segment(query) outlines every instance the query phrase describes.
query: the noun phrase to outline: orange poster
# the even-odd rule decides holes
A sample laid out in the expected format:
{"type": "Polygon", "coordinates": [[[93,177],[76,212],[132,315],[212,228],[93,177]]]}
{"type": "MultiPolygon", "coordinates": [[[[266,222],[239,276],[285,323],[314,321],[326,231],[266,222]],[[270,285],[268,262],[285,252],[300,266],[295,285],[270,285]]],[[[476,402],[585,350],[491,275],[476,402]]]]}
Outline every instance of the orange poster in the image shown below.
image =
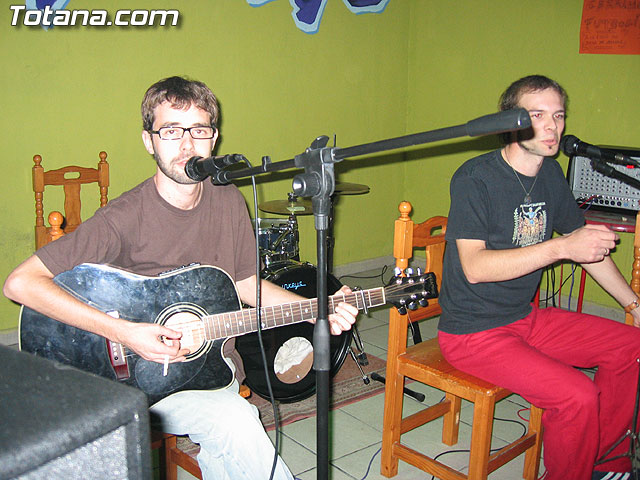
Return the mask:
{"type": "Polygon", "coordinates": [[[640,54],[640,0],[584,0],[580,34],[580,53],[595,54],[640,54]]]}

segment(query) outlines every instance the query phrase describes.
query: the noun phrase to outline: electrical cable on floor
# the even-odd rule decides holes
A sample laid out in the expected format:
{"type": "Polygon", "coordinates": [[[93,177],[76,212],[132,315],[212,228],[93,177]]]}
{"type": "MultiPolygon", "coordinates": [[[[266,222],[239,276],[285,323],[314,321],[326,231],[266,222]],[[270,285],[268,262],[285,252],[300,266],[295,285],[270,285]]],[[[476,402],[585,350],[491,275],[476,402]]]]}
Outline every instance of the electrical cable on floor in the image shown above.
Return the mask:
{"type": "MultiPolygon", "coordinates": [[[[524,437],[527,432],[527,428],[524,424],[517,420],[511,419],[507,419],[498,417],[494,417],[494,421],[495,420],[512,423],[519,425],[523,428],[523,432],[520,438],[524,437]]],[[[364,475],[360,480],[366,480],[366,479],[370,472],[371,467],[376,456],[382,451],[380,447],[373,455],[370,460],[366,471],[364,475]]],[[[433,459],[436,460],[444,455],[454,453],[469,453],[469,449],[459,449],[455,450],[450,450],[440,453],[433,459]]],[[[530,409],[528,408],[523,408],[518,411],[517,414],[523,421],[528,421],[521,416],[521,412],[530,409]]],[[[543,480],[546,475],[546,470],[540,478],[539,476],[538,480],[543,480]]],[[[490,450],[491,454],[492,453],[500,450],[500,448],[490,450]]],[[[431,480],[435,480],[435,476],[431,476],[431,480]]]]}
{"type": "Polygon", "coordinates": [[[373,455],[370,460],[366,471],[365,474],[360,480],[365,480],[369,474],[370,472],[371,467],[376,456],[381,452],[381,448],[379,448],[373,455]]]}
{"type": "MultiPolygon", "coordinates": [[[[449,450],[442,452],[434,457],[433,460],[436,460],[441,457],[448,454],[457,453],[468,453],[471,451],[468,449],[457,449],[453,450],[449,450]]],[[[527,432],[527,427],[519,421],[511,419],[506,419],[498,417],[494,417],[494,420],[502,421],[506,422],[515,423],[519,425],[523,428],[523,433],[520,438],[524,437],[527,432]]],[[[490,449],[490,453],[498,452],[500,448],[490,449]]],[[[435,480],[435,476],[432,475],[431,480],[435,480]]]]}

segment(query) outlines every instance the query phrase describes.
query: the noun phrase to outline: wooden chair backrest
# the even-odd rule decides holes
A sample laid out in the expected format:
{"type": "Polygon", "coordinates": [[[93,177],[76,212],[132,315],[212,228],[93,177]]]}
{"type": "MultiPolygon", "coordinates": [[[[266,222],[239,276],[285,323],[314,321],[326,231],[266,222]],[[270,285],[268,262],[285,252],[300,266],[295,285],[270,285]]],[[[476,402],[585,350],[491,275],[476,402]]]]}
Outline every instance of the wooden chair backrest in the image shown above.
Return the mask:
{"type": "Polygon", "coordinates": [[[34,164],[32,171],[33,188],[35,195],[35,207],[36,217],[35,232],[36,250],[58,236],[74,231],[81,222],[81,199],[80,194],[81,186],[85,184],[97,183],[100,191],[100,208],[108,203],[109,171],[109,166],[106,159],[108,154],[101,150],[97,168],[89,168],[74,166],[68,166],[53,170],[45,171],[41,164],[42,158],[39,154],[33,157],[34,164]],[[51,228],[46,227],[44,221],[44,210],[43,201],[44,191],[46,185],[55,186],[62,186],[64,191],[64,224],[62,228],[63,232],[58,231],[60,217],[55,215],[59,212],[54,212],[49,216],[57,225],[53,224],[53,238],[51,234],[51,228]]]}
{"type": "MultiPolygon", "coordinates": [[[[414,250],[424,248],[426,257],[425,272],[432,272],[436,275],[437,285],[440,290],[442,279],[443,262],[445,247],[445,236],[447,224],[447,217],[441,216],[436,216],[416,225],[410,218],[412,207],[409,202],[401,202],[399,206],[400,216],[395,222],[394,241],[394,256],[396,260],[396,267],[404,270],[409,266],[414,250]]],[[[400,315],[394,307],[390,311],[390,340],[389,345],[394,344],[398,346],[398,354],[406,348],[408,322],[412,322],[440,315],[442,311],[437,298],[429,300],[428,306],[409,311],[407,315],[400,315]]]]}
{"type": "MultiPolygon", "coordinates": [[[[408,267],[416,249],[424,248],[426,257],[425,272],[432,272],[436,275],[438,290],[441,286],[444,254],[446,244],[445,237],[448,217],[440,216],[434,216],[421,223],[416,224],[410,218],[412,207],[410,203],[405,201],[399,204],[400,216],[395,224],[394,247],[394,256],[396,260],[396,266],[403,270],[408,267]]],[[[441,310],[437,299],[431,299],[427,307],[409,312],[410,322],[439,315],[441,310]]]]}

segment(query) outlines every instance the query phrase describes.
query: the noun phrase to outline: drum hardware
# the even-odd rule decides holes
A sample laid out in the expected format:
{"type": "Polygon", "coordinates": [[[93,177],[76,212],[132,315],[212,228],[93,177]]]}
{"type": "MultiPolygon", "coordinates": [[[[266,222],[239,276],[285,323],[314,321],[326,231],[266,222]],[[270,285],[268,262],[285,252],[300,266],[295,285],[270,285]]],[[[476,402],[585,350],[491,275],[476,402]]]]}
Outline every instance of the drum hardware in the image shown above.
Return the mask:
{"type": "MultiPolygon", "coordinates": [[[[290,403],[300,401],[316,393],[316,371],[312,369],[313,351],[312,345],[314,325],[308,322],[301,322],[289,325],[262,331],[262,335],[270,381],[275,399],[283,403],[290,403]],[[285,351],[287,355],[296,355],[295,361],[287,357],[282,363],[279,358],[285,351]],[[311,355],[307,354],[309,346],[311,355]],[[283,364],[285,369],[279,369],[283,364]]],[[[279,286],[308,298],[315,298],[317,294],[317,268],[310,263],[288,260],[271,264],[261,272],[261,277],[279,286]]],[[[236,338],[236,348],[243,360],[246,377],[245,382],[253,392],[268,400],[269,394],[264,373],[264,365],[262,361],[257,333],[250,333],[236,338]]],[[[342,366],[349,351],[353,329],[344,332],[340,335],[331,335],[330,341],[331,353],[330,376],[334,376],[342,366]]],[[[334,276],[328,275],[327,293],[330,295],[338,291],[342,285],[334,276]]]]}
{"type": "Polygon", "coordinates": [[[313,213],[311,200],[307,198],[299,197],[292,193],[288,193],[288,200],[276,200],[264,202],[258,205],[258,207],[261,211],[274,214],[291,216],[298,215],[309,215],[313,213]]]}
{"type": "MultiPolygon", "coordinates": [[[[412,390],[404,386],[403,390],[404,394],[405,394],[415,399],[419,402],[424,402],[425,398],[426,398],[424,394],[412,390]]],[[[375,380],[385,384],[385,377],[380,375],[375,372],[371,372],[371,379],[375,380]]]]}
{"type": "Polygon", "coordinates": [[[255,222],[258,233],[258,240],[261,258],[266,267],[274,263],[292,260],[299,260],[299,237],[297,221],[295,215],[290,215],[288,219],[267,218],[259,219],[255,222]]]}
{"type": "MultiPolygon", "coordinates": [[[[350,345],[348,348],[350,354],[352,358],[359,370],[364,384],[368,385],[370,384],[370,380],[362,368],[359,360],[350,345]]],[[[355,328],[355,325],[352,327],[355,328]]]]}
{"type": "MultiPolygon", "coordinates": [[[[266,230],[258,233],[264,235],[261,242],[263,260],[267,266],[273,263],[292,259],[297,261],[299,250],[296,215],[309,215],[313,213],[311,199],[300,197],[291,192],[287,194],[287,200],[274,200],[261,203],[258,207],[262,212],[280,215],[287,215],[289,218],[288,222],[293,232],[283,231],[273,239],[273,231],[266,231],[269,227],[261,227],[266,230]],[[280,244],[285,242],[285,252],[280,248],[280,244]],[[292,234],[296,240],[290,239],[292,234]]],[[[367,194],[370,190],[369,185],[341,182],[336,182],[333,195],[350,195],[367,194]]],[[[333,235],[333,203],[329,217],[329,227],[327,237],[328,262],[327,271],[331,274],[333,267],[333,253],[335,242],[333,235]]],[[[275,229],[275,224],[270,227],[275,229]]],[[[274,222],[279,221],[274,218],[274,222]]]]}
{"type": "Polygon", "coordinates": [[[412,322],[409,322],[409,329],[411,333],[413,339],[413,343],[416,344],[422,342],[422,338],[420,330],[418,326],[412,322]]]}
{"type": "Polygon", "coordinates": [[[334,189],[334,195],[351,195],[364,194],[369,193],[370,189],[368,185],[359,184],[342,182],[336,182],[334,189]]]}
{"type": "MultiPolygon", "coordinates": [[[[368,359],[364,350],[363,344],[356,325],[354,323],[353,327],[353,332],[352,339],[355,344],[355,346],[359,353],[357,355],[352,351],[352,355],[359,365],[365,366],[369,364],[368,359]]],[[[365,302],[363,302],[363,313],[367,316],[369,316],[369,312],[365,302]]],[[[356,292],[362,289],[360,287],[355,287],[352,291],[356,292]]],[[[369,384],[366,381],[365,384],[369,384]]]]}

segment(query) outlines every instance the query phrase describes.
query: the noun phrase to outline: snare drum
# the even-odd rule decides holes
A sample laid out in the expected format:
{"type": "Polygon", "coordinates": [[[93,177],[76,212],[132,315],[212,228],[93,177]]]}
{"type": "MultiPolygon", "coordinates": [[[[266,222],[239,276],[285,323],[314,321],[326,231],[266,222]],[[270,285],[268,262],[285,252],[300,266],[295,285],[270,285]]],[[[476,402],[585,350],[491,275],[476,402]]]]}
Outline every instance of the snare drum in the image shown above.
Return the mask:
{"type": "Polygon", "coordinates": [[[274,218],[262,219],[258,219],[258,233],[260,253],[266,266],[279,262],[291,260],[297,260],[299,257],[299,238],[297,222],[295,217],[288,219],[278,219],[274,218]]]}
{"type": "MultiPolygon", "coordinates": [[[[316,389],[316,375],[312,368],[313,358],[312,344],[314,324],[304,321],[295,324],[264,330],[262,336],[266,354],[267,368],[275,399],[285,403],[300,401],[314,394],[316,389]]],[[[316,298],[317,269],[312,264],[288,261],[275,264],[263,271],[262,277],[282,287],[307,298],[316,298]]],[[[270,398],[267,386],[257,333],[236,337],[236,348],[242,357],[246,374],[246,383],[252,391],[264,398],[270,398]]],[[[339,371],[347,355],[352,333],[349,329],[340,335],[331,335],[330,341],[331,357],[331,378],[339,371]]],[[[329,296],[341,288],[341,284],[333,275],[328,275],[327,286],[329,296]]]]}

